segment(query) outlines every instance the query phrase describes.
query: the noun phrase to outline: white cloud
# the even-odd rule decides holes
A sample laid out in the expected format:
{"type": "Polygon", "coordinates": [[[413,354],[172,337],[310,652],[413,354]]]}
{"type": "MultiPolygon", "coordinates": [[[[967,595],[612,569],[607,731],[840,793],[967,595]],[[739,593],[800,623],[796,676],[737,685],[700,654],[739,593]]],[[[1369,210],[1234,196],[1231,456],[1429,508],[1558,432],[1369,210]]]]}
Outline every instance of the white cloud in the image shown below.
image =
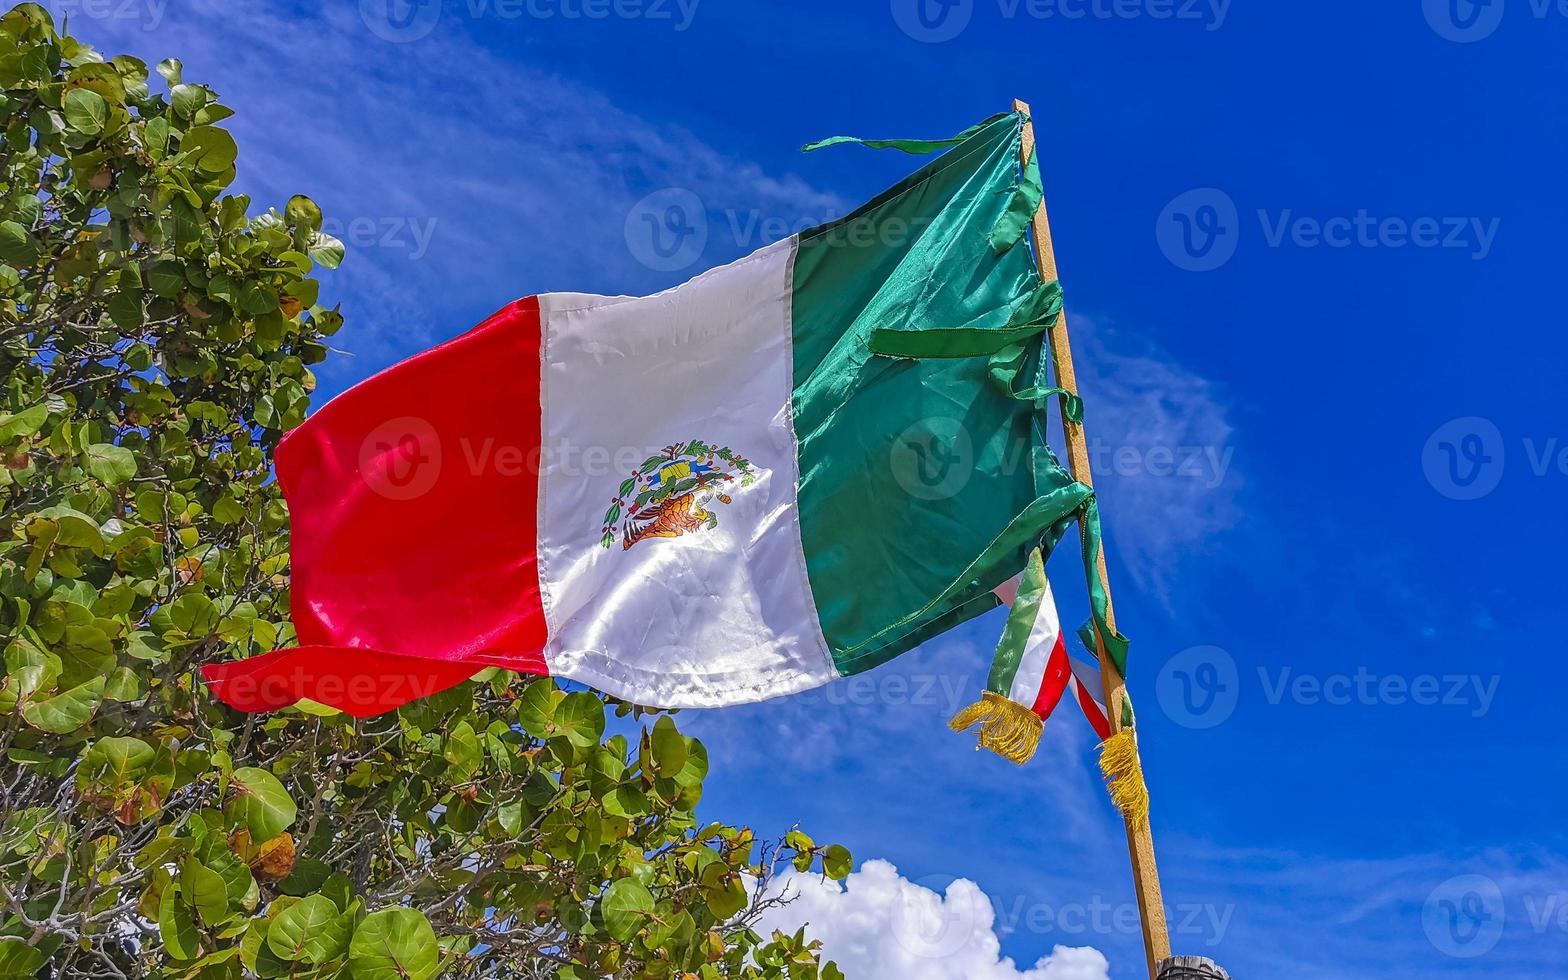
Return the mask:
{"type": "Polygon", "coordinates": [[[834,960],[848,977],[874,980],[1109,980],[1107,958],[1094,948],[1059,946],[1028,969],[1020,969],[1013,960],[1002,956],[992,903],[973,881],[955,879],[942,894],[902,877],[893,865],[883,860],[867,861],[841,885],[821,877],[791,872],[774,885],[781,894],[794,897],[789,904],[769,911],[759,928],[765,935],[775,930],[792,933],[804,925],[808,936],[822,941],[824,958],[834,960]]]}

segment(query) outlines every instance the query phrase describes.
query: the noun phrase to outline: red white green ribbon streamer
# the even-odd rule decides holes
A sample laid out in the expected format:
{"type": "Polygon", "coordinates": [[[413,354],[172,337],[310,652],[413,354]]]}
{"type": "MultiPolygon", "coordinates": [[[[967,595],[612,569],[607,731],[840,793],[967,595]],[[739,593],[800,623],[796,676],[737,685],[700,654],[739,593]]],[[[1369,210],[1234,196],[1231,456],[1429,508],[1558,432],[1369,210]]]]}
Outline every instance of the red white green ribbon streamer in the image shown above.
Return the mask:
{"type": "Polygon", "coordinates": [[[1011,611],[993,665],[988,689],[1026,708],[1044,720],[1048,719],[1064,695],[1071,696],[1102,740],[1111,734],[1107,713],[1097,694],[1100,689],[1099,669],[1069,656],[1041,552],[1035,551],[1024,571],[995,591],[1011,611]]]}

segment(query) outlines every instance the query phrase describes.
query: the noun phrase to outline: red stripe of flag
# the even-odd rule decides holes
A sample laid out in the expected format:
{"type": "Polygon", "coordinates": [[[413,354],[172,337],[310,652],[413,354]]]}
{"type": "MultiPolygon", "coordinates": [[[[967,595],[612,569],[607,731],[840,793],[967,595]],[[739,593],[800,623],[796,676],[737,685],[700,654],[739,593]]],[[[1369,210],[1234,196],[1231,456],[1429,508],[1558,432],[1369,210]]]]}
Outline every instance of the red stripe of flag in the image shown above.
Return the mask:
{"type": "Polygon", "coordinates": [[[301,647],[202,670],[218,698],[243,711],[276,710],[303,696],[361,716],[380,713],[454,685],[489,665],[535,674],[548,673],[542,652],[546,636],[536,558],[540,432],[540,324],[538,300],[532,297],[510,305],[467,333],[384,371],[329,402],[283,441],[276,452],[277,474],[291,514],[291,610],[301,647]]]}

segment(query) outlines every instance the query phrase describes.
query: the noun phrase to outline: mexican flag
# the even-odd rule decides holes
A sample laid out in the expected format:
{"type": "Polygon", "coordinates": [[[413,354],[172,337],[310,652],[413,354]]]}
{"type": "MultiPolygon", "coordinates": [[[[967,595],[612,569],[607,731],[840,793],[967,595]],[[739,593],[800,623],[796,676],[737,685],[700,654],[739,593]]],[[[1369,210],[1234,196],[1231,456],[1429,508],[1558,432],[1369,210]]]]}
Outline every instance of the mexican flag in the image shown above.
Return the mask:
{"type": "Polygon", "coordinates": [[[1060,314],[1058,285],[1039,282],[1025,232],[1040,198],[1038,168],[1020,157],[1021,114],[1000,115],[948,142],[871,144],[943,155],[847,217],[769,246],[662,293],[641,297],[551,293],[515,301],[469,332],[386,370],[327,403],[279,445],[275,466],[291,515],[291,605],[298,646],[204,670],[215,694],[242,711],[273,710],[307,697],[359,716],[380,713],[494,667],[579,681],[630,702],[660,707],[712,707],[788,695],[872,668],[999,604],[996,591],[1092,505],[1092,491],[1068,477],[1044,441],[1044,409],[1057,390],[1046,387],[1041,335],[1060,314]]]}

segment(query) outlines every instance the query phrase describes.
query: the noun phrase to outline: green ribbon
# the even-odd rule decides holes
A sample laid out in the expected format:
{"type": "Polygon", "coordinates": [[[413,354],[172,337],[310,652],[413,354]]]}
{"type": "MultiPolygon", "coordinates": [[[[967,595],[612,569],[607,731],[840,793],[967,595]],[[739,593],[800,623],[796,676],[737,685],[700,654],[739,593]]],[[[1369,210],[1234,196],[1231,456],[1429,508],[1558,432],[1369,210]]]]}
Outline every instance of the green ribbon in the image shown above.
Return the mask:
{"type": "Polygon", "coordinates": [[[1037,146],[1031,151],[1013,195],[1008,205],[992,230],[989,241],[994,252],[999,255],[1005,253],[1022,239],[1030,227],[1043,199],[1043,186],[1038,163],[1037,146]]]}
{"type": "Polygon", "coordinates": [[[1100,641],[1103,637],[1105,651],[1125,680],[1129,640],[1109,625],[1109,597],[1098,570],[1099,557],[1103,546],[1101,523],[1096,498],[1091,495],[1085,502],[1079,517],[1083,556],[1091,603],[1091,619],[1078,629],[1078,636],[1088,649],[1097,655],[1101,648],[1100,641]]]}
{"type": "Polygon", "coordinates": [[[848,144],[860,145],[873,149],[895,149],[913,155],[923,155],[961,143],[991,123],[1012,113],[1002,113],[991,117],[952,137],[934,140],[908,139],[867,139],[845,136],[836,136],[802,146],[802,152],[811,152],[835,145],[848,144]]]}
{"type": "Polygon", "coordinates": [[[1064,388],[1052,386],[1034,385],[1020,390],[1015,388],[1015,382],[1027,359],[1029,348],[1027,344],[1020,342],[995,353],[988,362],[988,374],[992,382],[1011,398],[1033,403],[1041,412],[1045,411],[1047,398],[1060,395],[1063,399],[1063,412],[1068,421],[1082,425],[1084,417],[1084,405],[1080,397],[1064,388]]]}
{"type": "Polygon", "coordinates": [[[867,346],[873,353],[896,357],[919,358],[953,358],[995,355],[1043,333],[1054,324],[1062,309],[1062,292],[1058,280],[1037,285],[1014,301],[1008,309],[1008,320],[1001,327],[984,325],[984,320],[995,320],[995,312],[989,312],[959,327],[918,327],[914,328],[880,327],[871,330],[867,346]]]}
{"type": "MultiPolygon", "coordinates": [[[[995,254],[1002,255],[1024,238],[1043,199],[1043,187],[1038,162],[1037,148],[1032,148],[1008,204],[998,219],[989,235],[989,242],[995,254]]],[[[1021,139],[1021,122],[1029,117],[1022,113],[1014,112],[995,115],[951,137],[943,139],[869,139],[847,136],[834,136],[802,146],[802,152],[811,152],[835,145],[853,144],[873,149],[893,149],[914,155],[922,155],[959,145],[988,125],[1007,116],[1018,116],[1020,129],[1014,140],[1021,139]]]]}

